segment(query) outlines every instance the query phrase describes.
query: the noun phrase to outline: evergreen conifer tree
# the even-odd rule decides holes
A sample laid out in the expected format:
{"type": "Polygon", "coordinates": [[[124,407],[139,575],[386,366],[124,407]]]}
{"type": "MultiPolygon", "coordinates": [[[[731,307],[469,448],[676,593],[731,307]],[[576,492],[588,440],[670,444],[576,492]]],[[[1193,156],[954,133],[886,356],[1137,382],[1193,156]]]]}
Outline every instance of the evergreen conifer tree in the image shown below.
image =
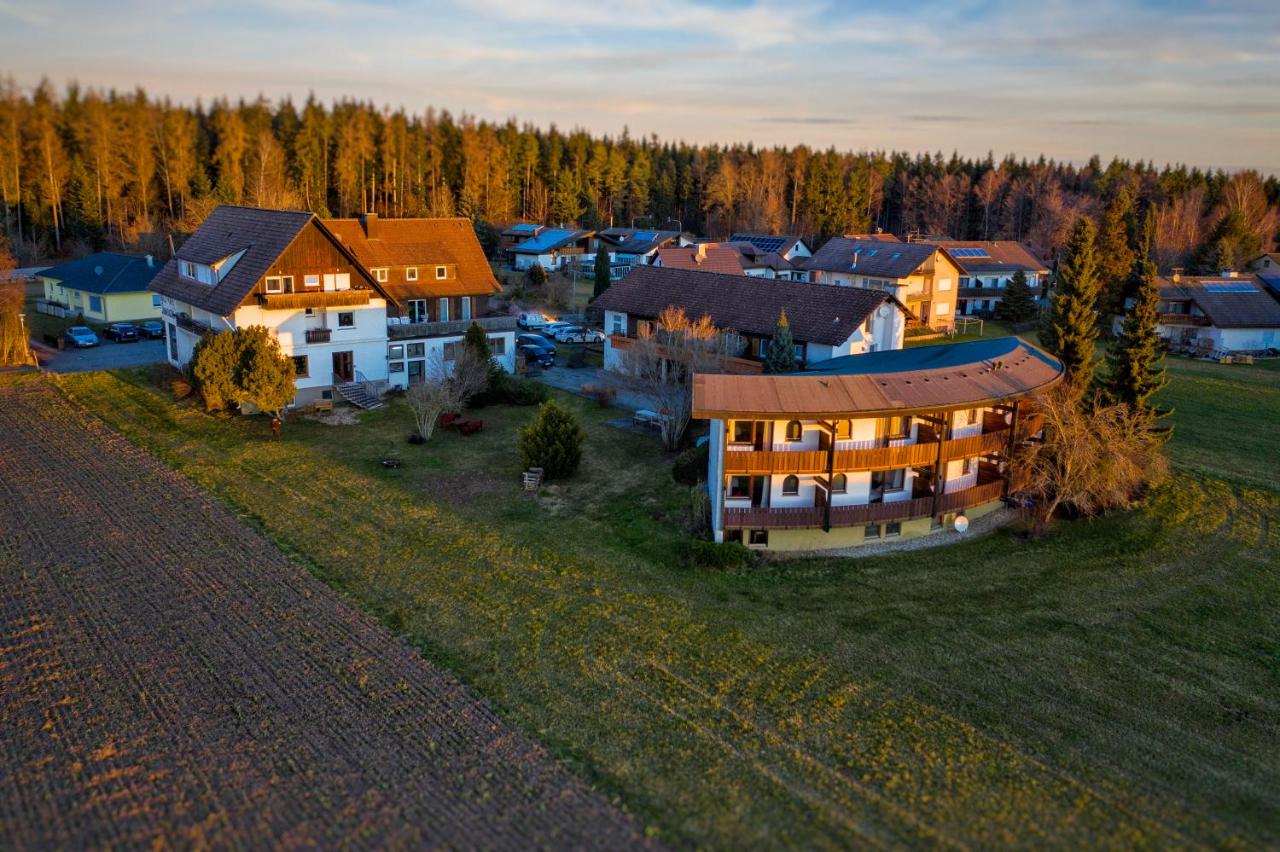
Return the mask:
{"type": "Polygon", "coordinates": [[[594,269],[594,282],[593,297],[599,297],[610,285],[610,265],[608,252],[603,243],[599,247],[595,258],[594,269]]]}
{"type": "Polygon", "coordinates": [[[1078,391],[1083,392],[1091,383],[1094,367],[1094,345],[1097,338],[1097,319],[1095,313],[1100,288],[1095,251],[1096,229],[1091,220],[1082,216],[1076,221],[1059,263],[1056,289],[1047,323],[1048,335],[1042,334],[1042,343],[1063,362],[1067,379],[1078,391]]]}
{"type": "Polygon", "coordinates": [[[506,372],[494,355],[486,334],[479,324],[473,321],[464,336],[463,344],[474,352],[478,361],[487,366],[487,384],[484,390],[474,395],[470,401],[473,407],[480,407],[501,399],[503,385],[506,379],[506,372]]]}
{"type": "Polygon", "coordinates": [[[570,476],[575,472],[581,461],[583,440],[585,434],[572,413],[562,408],[552,399],[541,405],[535,419],[520,431],[519,445],[524,468],[542,467],[544,478],[548,480],[570,476]]]}
{"type": "Polygon", "coordinates": [[[764,368],[764,373],[787,373],[796,371],[798,367],[795,356],[794,344],[787,317],[784,309],[780,313],[778,321],[768,346],[764,368]]]}
{"type": "Polygon", "coordinates": [[[1132,267],[1135,250],[1133,243],[1134,233],[1137,229],[1134,224],[1134,200],[1132,191],[1126,186],[1120,188],[1107,204],[1103,212],[1095,240],[1097,271],[1100,283],[1098,306],[1099,315],[1106,319],[1122,311],[1125,285],[1132,267]]]}
{"type": "Polygon", "coordinates": [[[997,304],[995,312],[997,318],[1014,323],[1026,322],[1036,316],[1037,309],[1033,292],[1028,283],[1024,270],[1017,270],[1010,280],[1000,300],[997,304]]]}
{"type": "Polygon", "coordinates": [[[1156,275],[1157,271],[1151,256],[1155,230],[1155,211],[1148,207],[1141,229],[1139,249],[1131,276],[1131,284],[1134,294],[1133,303],[1126,311],[1119,336],[1109,347],[1107,355],[1109,373],[1102,387],[1109,401],[1126,403],[1137,411],[1155,417],[1150,397],[1167,383],[1164,369],[1158,365],[1162,357],[1161,341],[1157,333],[1159,292],[1156,275]]]}

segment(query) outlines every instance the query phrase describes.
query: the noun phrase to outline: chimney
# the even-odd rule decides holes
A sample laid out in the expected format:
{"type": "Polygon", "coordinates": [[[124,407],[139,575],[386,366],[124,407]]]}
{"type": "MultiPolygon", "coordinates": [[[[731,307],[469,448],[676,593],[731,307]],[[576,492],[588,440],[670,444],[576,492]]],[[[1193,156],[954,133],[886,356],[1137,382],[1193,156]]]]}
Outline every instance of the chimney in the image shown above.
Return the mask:
{"type": "Polygon", "coordinates": [[[375,239],[379,238],[378,217],[376,213],[362,213],[360,217],[360,223],[367,239],[375,239]]]}
{"type": "Polygon", "coordinates": [[[707,245],[704,243],[699,243],[696,247],[695,263],[701,264],[705,260],[707,245]]]}
{"type": "Polygon", "coordinates": [[[1238,273],[1236,271],[1229,269],[1223,269],[1221,272],[1221,276],[1225,278],[1234,278],[1238,277],[1238,273]]]}
{"type": "Polygon", "coordinates": [[[1171,278],[1172,282],[1176,284],[1180,282],[1181,278],[1182,268],[1180,267],[1176,267],[1172,270],[1172,274],[1171,278]]]}
{"type": "Polygon", "coordinates": [[[154,257],[150,254],[146,254],[145,258],[148,268],[153,268],[154,264],[154,257]]]}

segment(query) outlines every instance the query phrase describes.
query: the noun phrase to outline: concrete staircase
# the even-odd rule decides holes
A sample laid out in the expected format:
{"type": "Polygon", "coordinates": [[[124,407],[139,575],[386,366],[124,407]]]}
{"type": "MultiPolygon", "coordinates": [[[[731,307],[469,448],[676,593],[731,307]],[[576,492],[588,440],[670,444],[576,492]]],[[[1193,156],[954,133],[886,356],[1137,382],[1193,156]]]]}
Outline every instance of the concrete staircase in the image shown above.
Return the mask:
{"type": "Polygon", "coordinates": [[[334,387],[342,399],[358,408],[366,410],[373,410],[383,407],[384,403],[367,391],[364,385],[358,382],[339,383],[334,387]]]}

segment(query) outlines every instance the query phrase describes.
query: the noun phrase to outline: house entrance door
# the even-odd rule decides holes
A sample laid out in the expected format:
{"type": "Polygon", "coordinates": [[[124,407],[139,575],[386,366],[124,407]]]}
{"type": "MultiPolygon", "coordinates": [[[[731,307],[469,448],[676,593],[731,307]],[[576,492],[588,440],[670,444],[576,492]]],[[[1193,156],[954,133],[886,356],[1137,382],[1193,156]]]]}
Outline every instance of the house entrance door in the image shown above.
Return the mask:
{"type": "Polygon", "coordinates": [[[332,352],[332,359],[334,379],[335,383],[346,383],[354,381],[353,353],[349,351],[332,352]]]}

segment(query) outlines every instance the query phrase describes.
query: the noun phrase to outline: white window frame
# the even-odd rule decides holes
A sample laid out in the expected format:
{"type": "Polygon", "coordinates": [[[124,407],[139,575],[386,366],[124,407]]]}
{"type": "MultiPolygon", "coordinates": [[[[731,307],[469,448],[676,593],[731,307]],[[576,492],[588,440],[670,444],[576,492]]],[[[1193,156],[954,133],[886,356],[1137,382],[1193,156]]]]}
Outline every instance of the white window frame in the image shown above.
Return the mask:
{"type": "Polygon", "coordinates": [[[436,280],[443,280],[447,278],[447,267],[438,265],[435,268],[435,276],[436,280]]]}
{"type": "Polygon", "coordinates": [[[465,296],[460,298],[461,310],[461,320],[469,320],[472,318],[471,303],[471,297],[465,296]]]}
{"type": "Polygon", "coordinates": [[[417,267],[407,267],[405,270],[405,277],[406,281],[417,281],[418,279],[417,267]]]}
{"type": "Polygon", "coordinates": [[[387,282],[389,278],[389,269],[384,267],[374,268],[375,280],[381,283],[387,282]]]}
{"type": "Polygon", "coordinates": [[[264,280],[264,291],[269,294],[279,294],[284,292],[283,276],[267,276],[264,280]]]}
{"type": "Polygon", "coordinates": [[[449,301],[448,298],[441,298],[438,300],[439,316],[439,322],[446,322],[450,321],[449,301]]]}
{"type": "Polygon", "coordinates": [[[319,274],[308,274],[304,276],[304,288],[311,289],[319,288],[321,283],[319,274]]]}

